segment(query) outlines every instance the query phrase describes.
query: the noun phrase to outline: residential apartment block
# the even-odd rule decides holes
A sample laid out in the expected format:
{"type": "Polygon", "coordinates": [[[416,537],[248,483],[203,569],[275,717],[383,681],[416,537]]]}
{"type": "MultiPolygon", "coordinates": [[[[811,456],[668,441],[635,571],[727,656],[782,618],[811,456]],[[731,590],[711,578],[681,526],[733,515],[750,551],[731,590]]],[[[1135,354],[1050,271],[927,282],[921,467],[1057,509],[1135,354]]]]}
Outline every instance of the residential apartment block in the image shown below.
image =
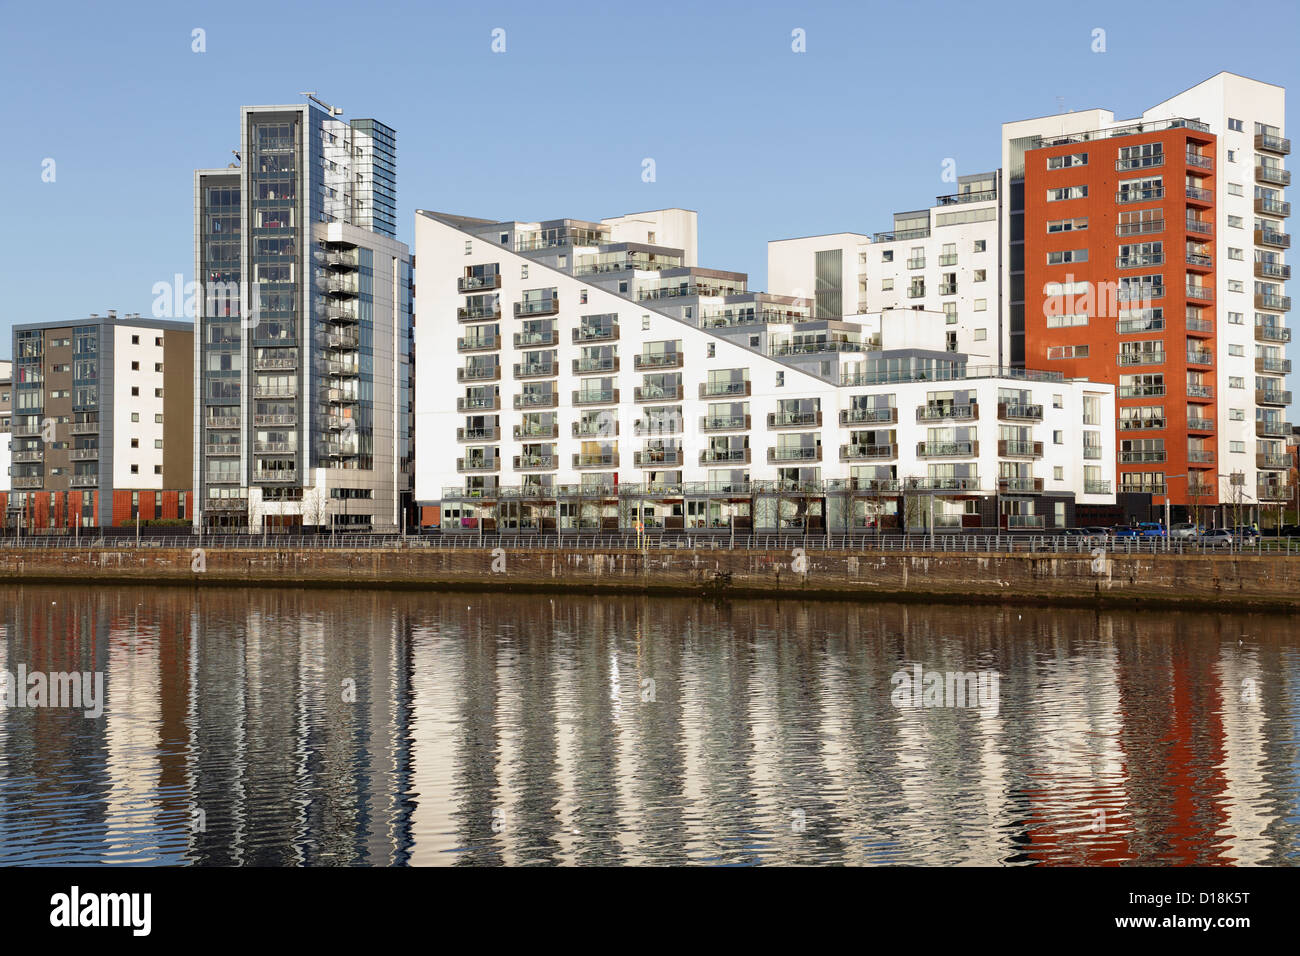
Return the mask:
{"type": "Polygon", "coordinates": [[[193,332],[190,324],[110,313],[105,316],[92,315],[81,321],[20,324],[12,329],[13,363],[10,487],[6,508],[7,526],[14,531],[114,526],[139,519],[188,519],[191,507],[193,368],[193,332]]]}
{"type": "Polygon", "coordinates": [[[603,221],[496,222],[417,210],[415,238],[421,322],[417,340],[416,497],[421,505],[440,508],[443,532],[645,530],[842,532],[867,529],[1056,528],[1073,524],[1075,503],[1114,503],[1113,389],[1044,372],[1001,368],[950,349],[944,311],[885,310],[848,319],[818,315],[817,296],[773,295],[748,290],[746,275],[698,266],[695,213],[661,209],[603,221]]]}
{"type": "Polygon", "coordinates": [[[894,230],[870,236],[844,233],[769,243],[769,283],[775,292],[811,296],[819,318],[846,317],[887,307],[945,311],[946,348],[1017,368],[1038,368],[1117,387],[1116,445],[1119,493],[1147,495],[1156,507],[1170,500],[1180,515],[1212,505],[1246,505],[1254,513],[1294,496],[1284,470],[1287,391],[1290,298],[1285,295],[1289,172],[1282,165],[1291,145],[1284,135],[1284,89],[1223,72],[1127,121],[1104,110],[1079,111],[1003,124],[1000,170],[959,178],[957,191],[926,211],[895,214],[894,230]]]}
{"type": "Polygon", "coordinates": [[[395,132],[373,119],[339,120],[339,111],[313,100],[305,104],[242,108],[240,115],[240,164],[195,173],[195,257],[202,286],[196,317],[195,361],[199,380],[192,418],[197,441],[192,476],[200,498],[193,519],[207,527],[389,529],[402,526],[412,487],[411,371],[412,329],[411,263],[407,247],[396,240],[395,132]]]}

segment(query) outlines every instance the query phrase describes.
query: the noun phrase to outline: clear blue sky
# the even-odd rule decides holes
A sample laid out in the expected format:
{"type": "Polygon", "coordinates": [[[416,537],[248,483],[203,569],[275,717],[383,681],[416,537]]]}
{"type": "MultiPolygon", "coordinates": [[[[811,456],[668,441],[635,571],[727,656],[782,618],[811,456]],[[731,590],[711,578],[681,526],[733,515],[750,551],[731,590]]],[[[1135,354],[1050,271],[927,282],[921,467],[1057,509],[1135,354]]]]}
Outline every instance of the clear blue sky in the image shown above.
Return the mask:
{"type": "Polygon", "coordinates": [[[93,311],[150,312],[153,283],[192,272],[192,170],[226,164],[238,142],[238,106],[299,101],[298,91],[312,89],[351,117],[374,116],[398,130],[399,237],[410,243],[414,208],[430,208],[492,218],[598,218],[671,205],[699,211],[702,264],[749,272],[753,287],[765,287],[767,239],[840,231],[868,232],[889,227],[893,210],[921,207],[953,187],[940,181],[941,162],[952,156],[960,174],[996,168],[1001,121],[1098,106],[1126,117],[1223,69],[1300,90],[1300,17],[1293,2],[1060,3],[866,3],[726,2],[442,4],[409,2],[27,3],[0,0],[0,62],[8,135],[0,156],[0,272],[6,292],[0,311],[0,354],[7,356],[13,322],[77,318],[93,311]],[[206,53],[191,52],[191,30],[206,30],[206,53]],[[506,30],[506,53],[491,52],[491,30],[506,30]],[[640,180],[645,156],[657,161],[657,182],[640,180]],[[1106,53],[1091,52],[1092,30],[1106,30],[1106,53]],[[806,30],[806,53],[791,52],[793,29],[806,30]],[[40,179],[45,158],[56,160],[56,182],[40,179]]]}

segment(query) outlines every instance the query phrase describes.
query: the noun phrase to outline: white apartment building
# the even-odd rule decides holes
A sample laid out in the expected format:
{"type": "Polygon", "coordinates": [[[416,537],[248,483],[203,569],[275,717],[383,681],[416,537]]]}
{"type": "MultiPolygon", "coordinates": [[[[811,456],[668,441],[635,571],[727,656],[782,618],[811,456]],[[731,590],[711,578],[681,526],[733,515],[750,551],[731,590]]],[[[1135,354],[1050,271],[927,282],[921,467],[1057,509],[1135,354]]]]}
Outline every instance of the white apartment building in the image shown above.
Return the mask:
{"type": "Polygon", "coordinates": [[[1065,527],[1073,524],[1075,503],[1114,504],[1114,389],[1047,373],[1006,369],[950,349],[945,311],[883,310],[851,318],[815,316],[815,297],[751,292],[743,274],[698,267],[695,213],[662,210],[598,221],[496,222],[417,210],[415,237],[420,320],[416,338],[416,500],[440,508],[443,531],[750,530],[849,531],[885,527],[937,530],[1065,527]]]}

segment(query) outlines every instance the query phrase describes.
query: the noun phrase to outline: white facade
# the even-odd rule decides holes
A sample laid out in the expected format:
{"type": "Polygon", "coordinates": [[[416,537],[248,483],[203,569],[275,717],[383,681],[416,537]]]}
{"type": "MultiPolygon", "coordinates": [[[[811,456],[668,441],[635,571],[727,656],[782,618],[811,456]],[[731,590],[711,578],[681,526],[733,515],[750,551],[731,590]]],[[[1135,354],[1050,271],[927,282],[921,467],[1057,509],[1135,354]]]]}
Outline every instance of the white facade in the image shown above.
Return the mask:
{"type": "Polygon", "coordinates": [[[1055,495],[1090,504],[1114,503],[1114,389],[990,368],[981,356],[957,356],[947,349],[944,314],[893,310],[841,320],[813,320],[808,299],[744,292],[744,276],[679,266],[681,246],[660,250],[666,269],[608,268],[614,256],[649,256],[647,249],[619,248],[622,220],[567,225],[570,237],[541,246],[526,236],[549,224],[492,223],[420,211],[415,219],[417,290],[416,499],[421,504],[443,503],[469,493],[483,500],[512,487],[661,489],[691,484],[712,493],[754,485],[789,487],[816,483],[888,490],[902,484],[926,492],[926,527],[958,527],[982,497],[1005,499],[1011,526],[1060,526],[1055,495]],[[1033,406],[1027,420],[999,416],[999,404],[1033,406]],[[601,337],[582,339],[584,328],[601,330],[601,337]],[[547,397],[529,407],[530,389],[547,397]],[[1085,399],[1095,427],[1084,426],[1085,399]],[[965,374],[945,371],[958,362],[965,374]]]}
{"type": "Polygon", "coordinates": [[[164,449],[164,355],[163,336],[148,325],[119,324],[106,327],[113,336],[112,407],[114,411],[112,466],[112,487],[159,491],[165,487],[162,472],[164,449]]]}

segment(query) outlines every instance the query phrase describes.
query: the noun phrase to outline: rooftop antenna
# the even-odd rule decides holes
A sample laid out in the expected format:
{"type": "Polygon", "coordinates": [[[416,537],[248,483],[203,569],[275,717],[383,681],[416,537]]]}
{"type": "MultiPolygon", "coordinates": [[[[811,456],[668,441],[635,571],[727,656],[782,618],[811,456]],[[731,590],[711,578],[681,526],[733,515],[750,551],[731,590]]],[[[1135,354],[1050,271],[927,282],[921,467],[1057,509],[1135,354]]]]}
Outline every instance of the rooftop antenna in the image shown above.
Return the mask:
{"type": "Polygon", "coordinates": [[[303,95],[327,111],[332,116],[340,115],[344,112],[342,108],[335,107],[320,100],[315,94],[316,91],[303,91],[298,95],[303,95]]]}

